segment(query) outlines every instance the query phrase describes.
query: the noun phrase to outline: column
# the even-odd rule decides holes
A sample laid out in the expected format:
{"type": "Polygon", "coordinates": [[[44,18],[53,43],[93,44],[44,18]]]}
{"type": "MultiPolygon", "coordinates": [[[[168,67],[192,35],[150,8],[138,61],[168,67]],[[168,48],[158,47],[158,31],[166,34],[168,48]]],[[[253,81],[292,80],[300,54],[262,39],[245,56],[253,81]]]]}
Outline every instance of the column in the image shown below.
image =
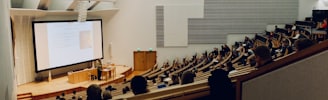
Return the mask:
{"type": "Polygon", "coordinates": [[[13,68],[14,70],[13,57],[12,38],[10,22],[10,14],[9,16],[10,10],[9,11],[10,5],[10,0],[0,0],[0,16],[1,14],[0,21],[0,44],[1,48],[0,53],[0,100],[17,100],[16,91],[16,83],[14,82],[15,78],[14,77],[14,73],[13,68]]]}

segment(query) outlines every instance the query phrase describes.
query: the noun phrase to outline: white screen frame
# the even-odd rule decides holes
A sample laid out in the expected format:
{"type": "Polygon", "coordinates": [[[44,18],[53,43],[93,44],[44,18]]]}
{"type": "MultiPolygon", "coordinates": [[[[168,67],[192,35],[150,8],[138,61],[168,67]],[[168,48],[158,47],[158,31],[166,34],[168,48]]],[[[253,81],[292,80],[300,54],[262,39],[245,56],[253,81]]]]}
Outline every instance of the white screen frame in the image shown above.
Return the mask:
{"type": "MultiPolygon", "coordinates": [[[[99,59],[103,59],[104,55],[103,50],[103,41],[102,20],[100,19],[94,19],[92,20],[88,20],[85,22],[78,22],[75,20],[53,21],[33,21],[32,23],[33,37],[34,46],[35,64],[35,72],[40,72],[54,69],[59,68],[66,67],[86,62],[90,62],[99,59]],[[52,30],[47,27],[51,27],[48,25],[41,25],[44,24],[64,24],[62,23],[76,24],[78,24],[73,26],[79,30],[84,30],[90,28],[91,28],[91,32],[83,32],[79,31],[78,35],[74,35],[80,37],[74,37],[80,39],[78,40],[80,44],[78,47],[81,49],[77,52],[81,51],[80,54],[74,54],[80,56],[86,56],[91,58],[84,59],[74,58],[75,57],[71,55],[68,55],[74,53],[76,51],[72,52],[68,53],[68,54],[65,58],[70,60],[68,61],[74,61],[73,63],[71,62],[66,63],[54,62],[49,59],[57,59],[67,52],[63,48],[64,53],[57,52],[61,49],[56,50],[51,46],[47,46],[51,43],[51,39],[45,38],[50,36],[52,35],[47,32],[52,30]],[[87,50],[92,51],[92,55],[86,55],[86,54],[82,52],[82,48],[86,48],[88,49],[83,49],[83,51],[87,50]],[[87,40],[91,40],[93,42],[84,42],[83,37],[87,37],[87,40]],[[90,35],[82,36],[82,34],[87,34],[89,33],[94,35],[90,35]],[[83,44],[88,44],[87,46],[83,46],[83,44]],[[92,23],[90,24],[84,25],[86,24],[84,23],[92,23]],[[50,52],[56,52],[54,53],[48,53],[50,52]],[[83,27],[83,25],[85,26],[87,27],[83,27]],[[48,34],[43,34],[46,33],[48,34]],[[75,60],[78,59],[80,60],[75,60]],[[57,64],[52,64],[55,63],[57,64]]],[[[52,41],[62,41],[57,39],[52,41]]],[[[70,25],[69,28],[73,28],[70,25]]],[[[66,45],[70,43],[65,43],[66,45]]]]}

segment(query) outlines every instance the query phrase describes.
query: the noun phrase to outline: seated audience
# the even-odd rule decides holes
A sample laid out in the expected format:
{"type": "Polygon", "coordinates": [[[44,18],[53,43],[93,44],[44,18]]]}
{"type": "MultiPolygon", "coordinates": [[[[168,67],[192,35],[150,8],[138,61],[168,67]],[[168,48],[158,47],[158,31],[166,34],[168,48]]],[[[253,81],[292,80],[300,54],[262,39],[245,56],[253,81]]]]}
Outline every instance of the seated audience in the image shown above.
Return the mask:
{"type": "Polygon", "coordinates": [[[56,100],[60,100],[61,99],[60,96],[56,96],[56,100]]]}
{"type": "Polygon", "coordinates": [[[295,42],[296,52],[300,51],[313,45],[314,45],[314,42],[312,40],[305,38],[301,38],[303,39],[300,39],[296,41],[295,42]]]}
{"type": "Polygon", "coordinates": [[[288,36],[286,37],[290,37],[293,33],[292,29],[291,28],[287,28],[287,33],[284,33],[288,36]]]}
{"type": "Polygon", "coordinates": [[[301,35],[299,30],[296,30],[294,34],[296,34],[290,39],[292,42],[293,44],[298,38],[299,40],[300,35],[301,35]]]}
{"type": "Polygon", "coordinates": [[[228,73],[229,72],[235,70],[235,68],[233,66],[232,62],[230,61],[226,63],[228,73]]]}
{"type": "Polygon", "coordinates": [[[86,93],[87,91],[87,100],[102,100],[102,91],[99,85],[93,84],[88,87],[86,93]]]}
{"type": "Polygon", "coordinates": [[[130,91],[130,89],[127,85],[126,87],[122,89],[122,93],[125,94],[129,91],[130,91]]]}
{"type": "Polygon", "coordinates": [[[282,45],[280,49],[276,51],[280,53],[280,56],[284,56],[293,52],[294,51],[292,47],[290,45],[289,47],[289,42],[286,40],[285,39],[282,43],[282,45]]]}
{"type": "Polygon", "coordinates": [[[82,97],[83,96],[79,96],[77,100],[83,100],[82,97]]]}
{"type": "Polygon", "coordinates": [[[211,53],[216,56],[219,54],[218,48],[212,48],[214,49],[211,53]]]}
{"type": "Polygon", "coordinates": [[[275,56],[276,58],[276,52],[277,54],[276,50],[277,50],[282,47],[281,46],[281,45],[279,41],[277,40],[272,40],[272,45],[271,52],[271,56],[275,56]]]}
{"type": "Polygon", "coordinates": [[[111,96],[110,91],[107,90],[103,92],[103,100],[108,100],[112,99],[112,94],[111,96]]]}
{"type": "Polygon", "coordinates": [[[112,91],[116,90],[118,89],[114,88],[110,85],[106,88],[105,89],[105,90],[112,91]]]}
{"type": "Polygon", "coordinates": [[[246,66],[247,62],[247,58],[251,56],[253,54],[253,50],[248,48],[249,47],[245,47],[244,53],[241,59],[240,60],[241,64],[243,64],[243,66],[246,66]]]}
{"type": "Polygon", "coordinates": [[[181,84],[183,85],[184,84],[193,83],[194,81],[195,74],[190,71],[187,71],[183,72],[181,79],[181,84]]]}
{"type": "Polygon", "coordinates": [[[256,67],[259,68],[268,64],[272,62],[273,62],[271,55],[270,50],[267,46],[259,46],[254,50],[256,65],[257,63],[256,67]]]}
{"type": "Polygon", "coordinates": [[[235,100],[235,89],[229,77],[228,76],[228,72],[225,71],[221,69],[217,69],[211,72],[211,76],[209,76],[208,80],[208,84],[210,88],[210,95],[206,97],[201,98],[197,98],[200,100],[235,100]]]}
{"type": "Polygon", "coordinates": [[[63,96],[59,99],[62,100],[66,100],[65,97],[65,93],[62,93],[61,96],[63,96]]]}
{"type": "Polygon", "coordinates": [[[325,18],[322,23],[318,23],[317,26],[318,31],[319,30],[323,30],[327,29],[327,18],[325,18]]]}
{"type": "Polygon", "coordinates": [[[76,91],[74,89],[72,99],[75,100],[76,98],[76,91]]]}
{"type": "Polygon", "coordinates": [[[134,76],[131,81],[131,86],[132,92],[136,95],[146,93],[150,90],[147,89],[147,82],[145,78],[141,76],[134,76]]]}
{"type": "Polygon", "coordinates": [[[172,75],[171,77],[172,83],[168,85],[170,86],[179,84],[180,82],[178,75],[172,75]]]}
{"type": "Polygon", "coordinates": [[[229,46],[226,44],[224,46],[224,51],[226,54],[230,52],[231,51],[229,46]]]}

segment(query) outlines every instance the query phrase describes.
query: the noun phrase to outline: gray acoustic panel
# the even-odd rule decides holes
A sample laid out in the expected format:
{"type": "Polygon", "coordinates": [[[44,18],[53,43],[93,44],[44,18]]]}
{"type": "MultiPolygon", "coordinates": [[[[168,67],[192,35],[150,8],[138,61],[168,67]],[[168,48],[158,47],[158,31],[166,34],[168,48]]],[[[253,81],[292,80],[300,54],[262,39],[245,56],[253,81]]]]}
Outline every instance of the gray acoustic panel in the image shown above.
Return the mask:
{"type": "Polygon", "coordinates": [[[188,44],[209,44],[226,43],[227,36],[225,35],[228,33],[257,33],[262,32],[266,29],[266,25],[271,24],[278,24],[293,23],[297,19],[298,13],[298,0],[205,0],[204,9],[204,18],[190,18],[188,22],[188,44]]]}
{"type": "Polygon", "coordinates": [[[157,47],[164,47],[164,6],[156,6],[156,33],[157,47]]]}

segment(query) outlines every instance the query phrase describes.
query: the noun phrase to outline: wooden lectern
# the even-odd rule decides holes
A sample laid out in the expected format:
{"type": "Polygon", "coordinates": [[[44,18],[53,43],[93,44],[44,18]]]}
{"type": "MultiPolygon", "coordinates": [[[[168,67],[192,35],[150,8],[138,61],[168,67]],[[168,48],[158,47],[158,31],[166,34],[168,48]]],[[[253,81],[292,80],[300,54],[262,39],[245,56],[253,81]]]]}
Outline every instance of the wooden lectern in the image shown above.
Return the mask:
{"type": "Polygon", "coordinates": [[[68,82],[73,84],[86,81],[91,80],[91,77],[89,76],[93,75],[97,75],[97,70],[96,68],[92,68],[90,69],[86,69],[79,71],[73,72],[69,72],[68,75],[68,82]]]}
{"type": "Polygon", "coordinates": [[[153,67],[156,63],[157,56],[156,55],[156,51],[134,51],[134,70],[137,71],[144,71],[149,69],[153,67]]]}

